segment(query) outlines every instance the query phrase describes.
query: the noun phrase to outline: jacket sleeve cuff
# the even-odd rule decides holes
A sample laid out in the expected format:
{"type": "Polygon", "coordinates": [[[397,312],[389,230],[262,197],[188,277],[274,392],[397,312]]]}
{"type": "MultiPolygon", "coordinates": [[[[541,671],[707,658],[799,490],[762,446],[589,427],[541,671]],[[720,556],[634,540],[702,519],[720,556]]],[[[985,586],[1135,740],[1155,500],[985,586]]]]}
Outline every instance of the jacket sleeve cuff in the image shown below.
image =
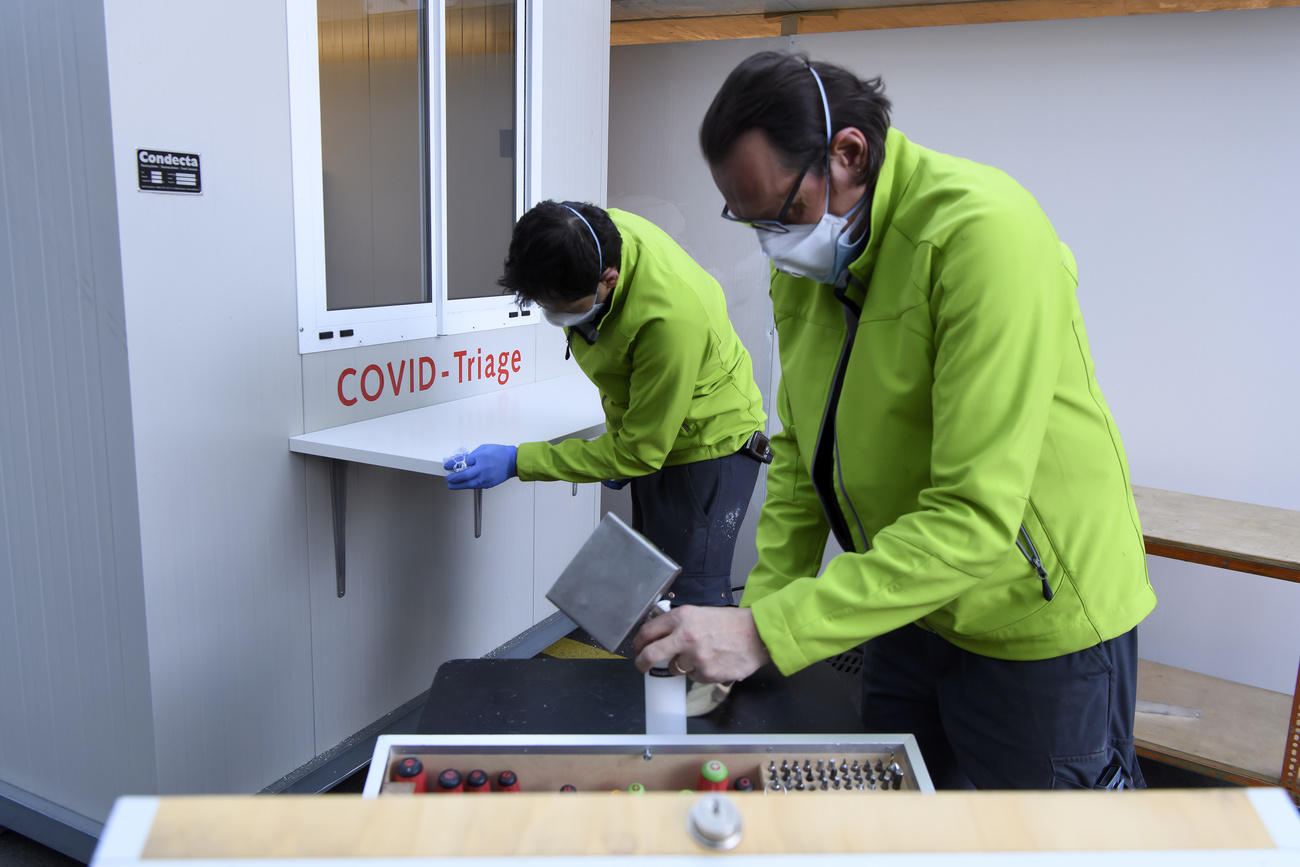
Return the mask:
{"type": "Polygon", "coordinates": [[[756,628],[774,664],[783,675],[790,675],[815,661],[807,659],[791,632],[789,624],[781,605],[778,593],[758,599],[749,606],[753,616],[756,628]]]}
{"type": "Polygon", "coordinates": [[[543,442],[530,442],[518,445],[516,455],[516,475],[522,481],[552,480],[544,475],[543,464],[546,450],[550,445],[543,442]]]}

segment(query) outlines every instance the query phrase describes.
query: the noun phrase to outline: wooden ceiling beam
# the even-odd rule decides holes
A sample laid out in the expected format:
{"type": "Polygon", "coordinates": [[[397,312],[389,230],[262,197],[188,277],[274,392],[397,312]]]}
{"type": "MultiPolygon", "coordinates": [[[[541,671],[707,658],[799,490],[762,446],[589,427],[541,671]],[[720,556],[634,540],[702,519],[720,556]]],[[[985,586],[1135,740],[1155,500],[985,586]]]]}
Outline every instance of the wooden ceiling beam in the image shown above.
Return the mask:
{"type": "Polygon", "coordinates": [[[611,46],[650,44],[915,27],[1156,14],[1257,9],[1300,6],[1300,0],[971,0],[967,1],[780,14],[745,14],[663,19],[621,20],[611,22],[611,46]]]}

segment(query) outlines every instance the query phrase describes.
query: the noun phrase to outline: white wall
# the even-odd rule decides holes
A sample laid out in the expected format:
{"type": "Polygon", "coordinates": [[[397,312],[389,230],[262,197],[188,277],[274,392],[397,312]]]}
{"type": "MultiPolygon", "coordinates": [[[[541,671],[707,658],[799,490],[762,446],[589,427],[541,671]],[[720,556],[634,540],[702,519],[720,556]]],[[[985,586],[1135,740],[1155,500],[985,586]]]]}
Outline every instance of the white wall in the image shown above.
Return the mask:
{"type": "Polygon", "coordinates": [[[312,729],[312,639],[307,592],[306,488],[301,466],[287,454],[286,435],[301,429],[303,391],[297,350],[284,6],[253,0],[179,9],[163,0],[106,3],[107,36],[129,361],[153,693],[159,792],[255,790],[316,755],[312,729]],[[203,193],[194,197],[136,192],[136,148],[186,151],[201,156],[203,193]]]}
{"type": "MultiPolygon", "coordinates": [[[[327,463],[288,452],[288,436],[349,420],[337,396],[338,373],[346,364],[431,355],[443,366],[457,350],[519,345],[529,357],[528,370],[509,387],[562,373],[559,330],[530,327],[298,356],[285,5],[254,0],[178,8],[162,0],[125,0],[108,5],[106,23],[135,457],[151,678],[158,792],[252,791],[274,781],[423,691],[444,659],[482,654],[531,624],[540,613],[534,570],[557,572],[596,521],[594,488],[540,511],[533,501],[558,499],[517,481],[485,493],[483,539],[473,539],[471,494],[447,491],[442,480],[356,465],[347,471],[348,593],[336,596],[327,463]],[[146,194],[136,190],[135,148],[187,151],[202,158],[203,194],[196,196],[146,194]],[[546,538],[546,563],[534,558],[534,538],[546,538]]],[[[608,5],[547,5],[544,54],[553,50],[556,114],[599,132],[574,151],[571,130],[545,126],[539,137],[574,195],[593,198],[602,190],[607,56],[595,49],[573,62],[574,39],[607,38],[608,5]]],[[[477,381],[452,389],[440,375],[438,390],[354,406],[356,418],[461,397],[499,385],[477,381]]]]}
{"type": "Polygon", "coordinates": [[[93,834],[119,790],[151,786],[155,773],[145,612],[120,264],[108,104],[108,73],[102,12],[83,2],[29,0],[0,4],[0,343],[0,648],[0,797],[39,809],[51,802],[67,811],[52,818],[93,834]]]}
{"type": "MultiPolygon", "coordinates": [[[[1300,96],[1300,9],[1279,9],[913,29],[614,49],[611,76],[610,201],[657,219],[724,284],[739,329],[760,369],[771,350],[765,334],[766,276],[754,240],[716,217],[721,204],[696,146],[699,119],[728,70],[752,51],[789,47],[885,79],[897,126],[920,144],[999,166],[1033,192],[1080,261],[1080,296],[1100,381],[1125,440],[1135,483],[1292,509],[1300,508],[1300,465],[1294,450],[1300,413],[1295,396],[1300,367],[1294,332],[1300,306],[1292,254],[1300,228],[1293,204],[1300,196],[1300,96]]],[[[1151,558],[1149,570],[1162,602],[1141,630],[1143,656],[1290,693],[1300,652],[1300,592],[1291,584],[1151,558]]]]}

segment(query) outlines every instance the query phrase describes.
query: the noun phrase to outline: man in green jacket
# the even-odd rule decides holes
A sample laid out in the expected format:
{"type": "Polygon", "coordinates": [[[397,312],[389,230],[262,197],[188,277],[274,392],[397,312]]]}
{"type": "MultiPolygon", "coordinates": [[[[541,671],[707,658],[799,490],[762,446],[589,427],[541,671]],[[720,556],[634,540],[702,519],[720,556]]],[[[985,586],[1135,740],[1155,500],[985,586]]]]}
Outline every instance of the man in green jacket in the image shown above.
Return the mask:
{"type": "Polygon", "coordinates": [[[501,283],[522,301],[539,304],[549,322],[567,329],[568,350],[601,394],[607,431],[595,440],[569,439],[557,444],[530,442],[518,446],[482,445],[469,456],[467,469],[447,477],[452,489],[491,487],[516,474],[521,480],[602,481],[615,489],[632,480],[633,525],[682,567],[668,595],[673,605],[723,606],[732,604],[731,565],[737,534],[753,491],[760,463],[769,460],[761,395],[755,383],[750,358],[728,318],[722,288],[661,229],[630,213],[586,204],[545,201],[524,214],[514,229],[501,283]]]}
{"type": "Polygon", "coordinates": [[[669,661],[704,681],[742,678],[770,659],[785,674],[864,643],[864,722],[870,731],[914,731],[937,785],[990,788],[1143,785],[1132,745],[1137,625],[1156,604],[1146,573],[1143,542],[1120,436],[1096,381],[1077,299],[1075,262],[1032,196],[998,170],[922,148],[889,126],[889,104],[880,81],[795,55],[767,51],[742,62],[724,83],[701,124],[701,146],[726,204],[722,216],[751,225],[774,267],[770,287],[783,369],[776,406],[782,423],[758,528],[759,557],[738,610],[710,612],[685,607],[645,625],[636,639],[642,669],[669,661]],[[818,575],[828,533],[843,551],[818,575]]]}

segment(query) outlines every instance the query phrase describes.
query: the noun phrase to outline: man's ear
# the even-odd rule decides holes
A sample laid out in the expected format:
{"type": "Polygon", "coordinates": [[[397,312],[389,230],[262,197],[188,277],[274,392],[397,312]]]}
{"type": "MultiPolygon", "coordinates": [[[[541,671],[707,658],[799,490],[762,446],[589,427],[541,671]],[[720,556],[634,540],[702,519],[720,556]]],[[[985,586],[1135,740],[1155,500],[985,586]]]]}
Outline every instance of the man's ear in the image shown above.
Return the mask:
{"type": "Polygon", "coordinates": [[[835,134],[830,145],[830,154],[832,163],[837,164],[847,170],[849,174],[859,179],[863,176],[867,162],[869,147],[864,134],[855,127],[845,127],[835,134]]]}

